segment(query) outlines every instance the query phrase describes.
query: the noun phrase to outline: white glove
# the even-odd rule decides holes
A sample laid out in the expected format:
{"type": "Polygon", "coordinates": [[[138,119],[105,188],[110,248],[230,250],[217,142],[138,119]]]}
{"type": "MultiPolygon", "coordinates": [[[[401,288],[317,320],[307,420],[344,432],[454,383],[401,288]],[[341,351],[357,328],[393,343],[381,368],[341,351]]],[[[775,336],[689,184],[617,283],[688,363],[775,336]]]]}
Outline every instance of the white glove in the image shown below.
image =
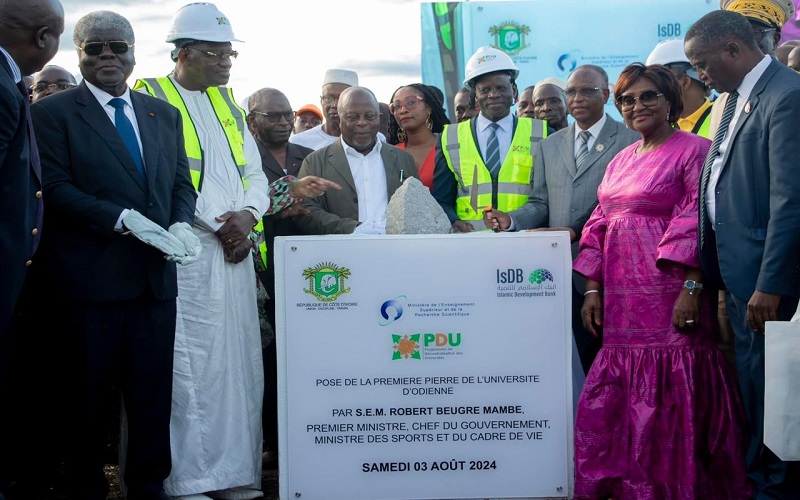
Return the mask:
{"type": "Polygon", "coordinates": [[[194,233],[191,226],[184,222],[179,222],[172,224],[169,228],[169,233],[176,237],[184,245],[184,254],[178,255],[167,255],[165,259],[176,262],[182,265],[187,265],[199,259],[201,253],[202,247],[198,237],[194,233]]]}
{"type": "Polygon", "coordinates": [[[158,249],[168,256],[185,256],[186,252],[184,243],[162,227],[147,218],[135,210],[130,210],[128,214],[122,220],[123,226],[138,239],[145,243],[158,249]]]}
{"type": "Polygon", "coordinates": [[[371,220],[367,220],[358,225],[353,232],[353,234],[385,234],[386,232],[385,227],[386,221],[384,220],[378,222],[371,220]]]}

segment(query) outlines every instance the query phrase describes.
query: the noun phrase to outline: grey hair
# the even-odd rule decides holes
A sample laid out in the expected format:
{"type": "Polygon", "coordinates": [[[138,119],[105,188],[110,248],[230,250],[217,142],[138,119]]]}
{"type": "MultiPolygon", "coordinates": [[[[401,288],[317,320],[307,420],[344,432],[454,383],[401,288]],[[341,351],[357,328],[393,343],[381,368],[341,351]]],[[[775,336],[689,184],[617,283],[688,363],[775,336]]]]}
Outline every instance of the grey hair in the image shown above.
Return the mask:
{"type": "Polygon", "coordinates": [[[118,34],[118,38],[131,44],[135,43],[135,38],[132,26],[126,18],[115,12],[109,11],[94,11],[84,16],[76,23],[73,34],[73,41],[76,47],[82,46],[93,30],[98,30],[111,31],[118,34]]]}

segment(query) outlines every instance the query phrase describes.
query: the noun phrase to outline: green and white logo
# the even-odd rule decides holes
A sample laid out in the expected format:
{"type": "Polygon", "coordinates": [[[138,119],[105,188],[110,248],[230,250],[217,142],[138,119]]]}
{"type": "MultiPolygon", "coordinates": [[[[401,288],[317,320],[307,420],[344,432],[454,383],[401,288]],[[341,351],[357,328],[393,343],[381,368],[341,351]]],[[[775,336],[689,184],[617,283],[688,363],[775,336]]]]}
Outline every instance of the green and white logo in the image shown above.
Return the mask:
{"type": "Polygon", "coordinates": [[[511,21],[504,21],[498,25],[492,26],[489,30],[490,35],[495,36],[495,42],[492,46],[507,53],[511,56],[515,56],[521,51],[529,46],[526,42],[526,36],[530,34],[530,29],[528,26],[511,21]]]}
{"type": "Polygon", "coordinates": [[[304,290],[304,292],[312,295],[322,302],[330,302],[335,301],[341,295],[349,292],[351,288],[345,288],[345,279],[350,277],[350,270],[325,261],[313,268],[308,268],[303,271],[303,278],[309,280],[309,288],[304,290]]]}

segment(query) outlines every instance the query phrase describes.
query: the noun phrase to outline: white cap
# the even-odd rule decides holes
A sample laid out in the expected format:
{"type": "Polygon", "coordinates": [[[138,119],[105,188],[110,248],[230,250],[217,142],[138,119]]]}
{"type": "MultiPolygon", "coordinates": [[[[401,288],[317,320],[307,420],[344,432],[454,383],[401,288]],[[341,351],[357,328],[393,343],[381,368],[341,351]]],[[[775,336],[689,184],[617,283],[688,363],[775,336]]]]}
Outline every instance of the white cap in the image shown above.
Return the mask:
{"type": "Polygon", "coordinates": [[[188,39],[212,42],[242,42],[235,37],[231,26],[227,17],[212,3],[199,2],[185,5],[178,10],[173,17],[166,41],[171,42],[182,39],[188,39]]]}
{"type": "Polygon", "coordinates": [[[558,88],[562,91],[566,90],[566,85],[563,81],[558,78],[554,77],[548,77],[536,83],[533,87],[538,87],[542,85],[552,85],[558,88]]]}
{"type": "Polygon", "coordinates": [[[336,83],[348,85],[352,87],[358,86],[358,75],[353,71],[341,69],[330,69],[326,71],[324,80],[322,85],[336,83]]]}

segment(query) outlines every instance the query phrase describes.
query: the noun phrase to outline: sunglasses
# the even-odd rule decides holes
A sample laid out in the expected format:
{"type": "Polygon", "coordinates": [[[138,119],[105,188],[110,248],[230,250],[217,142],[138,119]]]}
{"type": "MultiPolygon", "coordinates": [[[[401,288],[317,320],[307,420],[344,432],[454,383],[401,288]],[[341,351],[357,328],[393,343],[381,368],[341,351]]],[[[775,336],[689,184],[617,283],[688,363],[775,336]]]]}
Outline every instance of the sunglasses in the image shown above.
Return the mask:
{"type": "Polygon", "coordinates": [[[295,111],[279,112],[262,112],[254,110],[249,111],[266,117],[267,121],[271,123],[278,123],[282,117],[288,122],[292,122],[295,117],[295,111]]]}
{"type": "Polygon", "coordinates": [[[652,107],[658,104],[659,97],[663,96],[663,93],[659,93],[653,90],[646,90],[637,97],[629,95],[623,95],[617,96],[617,103],[623,108],[632,108],[638,100],[641,105],[648,108],[652,107]]]}
{"type": "Polygon", "coordinates": [[[92,42],[86,43],[83,47],[77,47],[87,55],[94,56],[100,55],[103,51],[104,47],[108,46],[112,53],[117,54],[122,54],[127,53],[129,49],[133,48],[135,44],[129,44],[124,41],[111,41],[107,42],[92,42]]]}
{"type": "Polygon", "coordinates": [[[60,82],[56,83],[40,83],[30,88],[33,93],[44,93],[52,88],[56,89],[60,91],[66,90],[77,86],[78,85],[73,83],[67,82],[60,82]]]}
{"type": "Polygon", "coordinates": [[[403,101],[396,101],[389,106],[391,112],[396,113],[400,111],[403,106],[409,111],[414,110],[417,106],[419,102],[424,102],[424,98],[421,96],[409,96],[403,101]]]}
{"type": "Polygon", "coordinates": [[[564,94],[568,99],[572,99],[578,94],[585,98],[591,97],[597,92],[601,90],[600,87],[583,87],[579,88],[569,88],[565,90],[564,94]]]}
{"type": "Polygon", "coordinates": [[[219,53],[210,51],[203,50],[192,46],[187,46],[186,49],[190,49],[194,50],[203,54],[208,58],[213,59],[217,62],[219,62],[223,59],[227,59],[229,60],[237,58],[238,52],[234,50],[231,50],[219,53]]]}

